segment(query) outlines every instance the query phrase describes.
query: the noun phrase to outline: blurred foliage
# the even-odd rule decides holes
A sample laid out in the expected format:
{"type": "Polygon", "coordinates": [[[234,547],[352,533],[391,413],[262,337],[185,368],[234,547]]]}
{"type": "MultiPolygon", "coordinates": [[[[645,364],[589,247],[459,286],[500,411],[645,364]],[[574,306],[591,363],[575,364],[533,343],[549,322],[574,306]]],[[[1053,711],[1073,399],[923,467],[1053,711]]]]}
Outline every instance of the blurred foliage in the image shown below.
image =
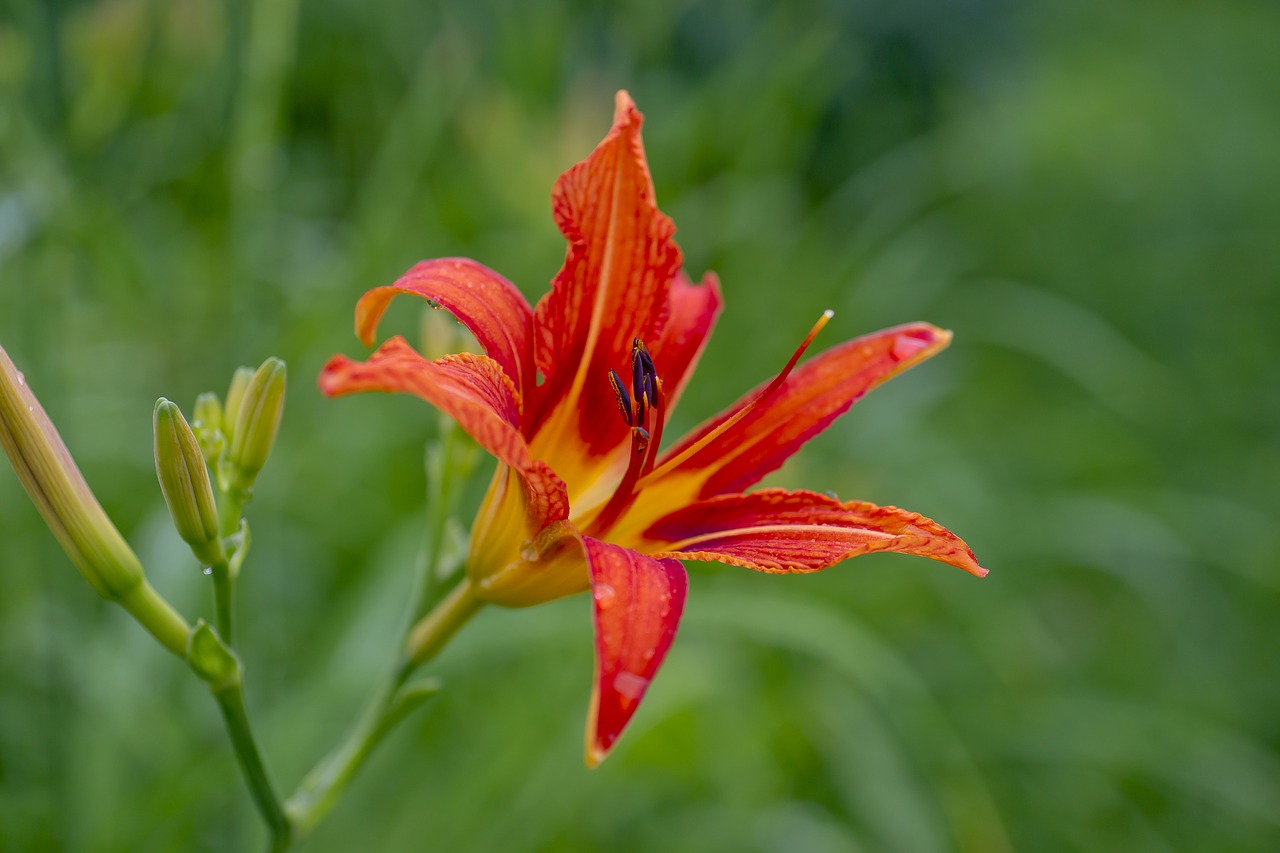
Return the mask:
{"type": "MultiPolygon", "coordinates": [[[[1276,4],[904,2],[523,2],[8,0],[0,12],[0,341],[27,374],[107,508],[142,555],[155,584],[190,616],[211,612],[210,592],[167,520],[152,471],[148,418],[157,395],[185,402],[272,353],[289,361],[292,390],[278,449],[249,508],[256,544],[239,591],[250,703],[280,786],[288,790],[347,726],[397,638],[421,529],[426,406],[400,397],[321,400],[311,379],[331,352],[360,352],[350,328],[355,297],[427,256],[472,255],[539,297],[564,253],[547,208],[551,183],[607,130],[614,89],[628,87],[647,116],[646,139],[660,202],[677,223],[690,272],[719,272],[729,305],[674,427],[694,424],[776,369],[823,307],[838,309],[825,344],[903,320],[927,319],[957,332],[951,350],[873,394],[773,480],[921,510],[961,533],[993,571],[984,583],[923,560],[873,555],[814,576],[782,578],[694,565],[690,608],[668,664],[615,756],[591,774],[580,763],[591,654],[587,599],[480,616],[441,660],[444,696],[394,735],[306,849],[641,851],[1273,849],[1280,845],[1280,518],[1280,347],[1272,330],[1280,312],[1280,126],[1276,4]]],[[[120,612],[96,600],[59,551],[12,476],[0,473],[0,850],[246,850],[263,839],[207,692],[120,612]]],[[[388,321],[411,331],[417,309],[405,300],[388,321]]]]}

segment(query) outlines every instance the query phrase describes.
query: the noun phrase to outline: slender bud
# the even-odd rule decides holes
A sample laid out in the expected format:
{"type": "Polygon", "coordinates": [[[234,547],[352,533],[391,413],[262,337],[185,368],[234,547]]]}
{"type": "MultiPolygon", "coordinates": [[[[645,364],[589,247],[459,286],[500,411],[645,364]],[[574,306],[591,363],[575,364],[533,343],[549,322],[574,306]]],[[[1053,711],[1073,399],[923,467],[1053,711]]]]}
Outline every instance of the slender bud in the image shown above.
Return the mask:
{"type": "Polygon", "coordinates": [[[240,685],[242,677],[241,663],[234,653],[208,624],[201,618],[190,632],[186,655],[189,665],[200,678],[210,684],[212,690],[216,692],[240,685]]]}
{"type": "Polygon", "coordinates": [[[139,561],[105,513],[85,481],[51,421],[7,355],[0,348],[0,440],[25,489],[62,547],[94,589],[106,599],[120,600],[142,581],[143,573],[139,561]]]}
{"type": "Polygon", "coordinates": [[[250,486],[265,463],[274,444],[284,407],[287,370],[284,362],[273,357],[267,359],[252,376],[243,392],[232,433],[228,459],[238,474],[237,485],[244,490],[250,486]]]}
{"type": "Polygon", "coordinates": [[[235,370],[223,405],[222,430],[224,437],[229,443],[232,439],[235,427],[245,392],[255,373],[254,367],[241,366],[235,370]]]}
{"type": "Polygon", "coordinates": [[[217,509],[205,460],[196,437],[177,405],[161,397],[156,404],[153,416],[155,465],[162,492],[178,533],[189,545],[202,564],[211,565],[225,561],[225,554],[218,533],[217,509]]]}
{"type": "Polygon", "coordinates": [[[206,392],[199,395],[196,399],[191,426],[207,464],[215,465],[225,449],[225,442],[222,405],[214,392],[206,392]]]}
{"type": "Polygon", "coordinates": [[[141,564],[92,493],[51,421],[4,350],[0,347],[0,443],[24,487],[56,539],[83,576],[100,595],[123,606],[170,651],[184,657],[189,626],[145,580],[141,564]]]}

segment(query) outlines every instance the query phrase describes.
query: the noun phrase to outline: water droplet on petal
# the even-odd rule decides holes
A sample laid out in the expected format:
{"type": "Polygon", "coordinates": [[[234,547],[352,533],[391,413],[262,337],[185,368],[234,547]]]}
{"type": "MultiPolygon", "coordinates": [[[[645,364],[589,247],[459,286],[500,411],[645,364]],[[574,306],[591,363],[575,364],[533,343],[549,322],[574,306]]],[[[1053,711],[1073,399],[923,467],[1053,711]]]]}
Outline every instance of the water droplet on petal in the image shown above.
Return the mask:
{"type": "Polygon", "coordinates": [[[201,573],[207,576],[212,574],[212,567],[204,567],[201,573]]]}
{"type": "Polygon", "coordinates": [[[896,361],[903,361],[911,359],[927,346],[927,342],[922,340],[904,335],[900,335],[894,340],[891,351],[891,357],[896,361]]]}
{"type": "Polygon", "coordinates": [[[535,562],[539,559],[540,555],[538,548],[532,540],[527,540],[522,544],[520,552],[522,559],[528,562],[535,562]]]}
{"type": "Polygon", "coordinates": [[[19,385],[21,386],[25,385],[25,375],[20,372],[17,375],[17,380],[19,385]]]}
{"type": "Polygon", "coordinates": [[[593,596],[596,602],[602,607],[606,607],[611,604],[616,594],[614,589],[610,584],[601,582],[595,585],[593,589],[593,596]]]}
{"type": "Polygon", "coordinates": [[[622,671],[615,676],[613,686],[617,693],[630,700],[639,700],[649,685],[650,679],[628,671],[622,671]]]}

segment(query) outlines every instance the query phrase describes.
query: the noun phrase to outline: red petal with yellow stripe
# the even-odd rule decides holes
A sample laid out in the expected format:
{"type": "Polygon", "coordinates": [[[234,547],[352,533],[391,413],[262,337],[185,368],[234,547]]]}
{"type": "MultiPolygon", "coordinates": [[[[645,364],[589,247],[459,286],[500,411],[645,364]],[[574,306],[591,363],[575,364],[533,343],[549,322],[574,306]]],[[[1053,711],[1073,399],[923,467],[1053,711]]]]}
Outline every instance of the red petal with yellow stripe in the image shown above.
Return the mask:
{"type": "Polygon", "coordinates": [[[818,434],[874,387],[944,349],[951,339],[951,333],[926,323],[914,323],[876,332],[831,348],[797,367],[776,392],[761,402],[731,428],[707,441],[707,436],[746,405],[753,404],[764,384],[718,415],[694,430],[657,462],[660,471],[666,459],[673,459],[702,442],[706,444],[665,474],[672,479],[688,479],[680,491],[701,498],[745,490],[781,464],[812,437],[818,434]]]}
{"type": "Polygon", "coordinates": [[[627,367],[634,337],[653,342],[667,314],[667,293],[683,259],[673,238],[675,226],[655,205],[654,191],[640,136],[642,118],[627,92],[618,92],[613,129],[586,160],[569,169],[555,184],[552,198],[554,219],[569,243],[564,265],[553,281],[551,290],[537,305],[534,315],[534,357],[546,380],[537,393],[529,430],[542,457],[556,465],[557,449],[570,442],[576,452],[601,457],[627,441],[627,427],[618,415],[607,371],[627,367]]]}
{"type": "Polygon", "coordinates": [[[418,295],[450,311],[475,336],[487,355],[501,366],[522,396],[527,397],[535,379],[531,367],[531,333],[532,311],[524,297],[510,281],[482,264],[466,258],[441,258],[418,263],[391,285],[372,289],[364,294],[357,304],[355,325],[357,335],[367,347],[373,344],[378,324],[393,298],[403,292],[418,295]]]}
{"type": "Polygon", "coordinates": [[[768,489],[749,494],[722,496],[684,507],[657,521],[644,533],[658,556],[722,562],[772,573],[814,572],[859,555],[883,551],[917,555],[953,565],[979,577],[988,574],[962,539],[931,519],[907,510],[859,501],[842,502],[829,496],[807,491],[768,489]]]}

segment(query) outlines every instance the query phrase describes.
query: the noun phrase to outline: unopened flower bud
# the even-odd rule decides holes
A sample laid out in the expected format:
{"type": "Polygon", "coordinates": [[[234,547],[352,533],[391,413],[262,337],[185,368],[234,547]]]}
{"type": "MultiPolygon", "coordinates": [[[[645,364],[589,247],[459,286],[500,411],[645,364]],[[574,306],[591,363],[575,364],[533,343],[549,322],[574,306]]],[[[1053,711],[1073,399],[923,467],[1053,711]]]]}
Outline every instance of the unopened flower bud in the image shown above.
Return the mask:
{"type": "Polygon", "coordinates": [[[209,565],[223,561],[225,556],[218,532],[217,509],[205,460],[195,435],[176,404],[161,397],[156,404],[153,416],[155,465],[162,492],[178,533],[189,545],[202,564],[209,565]]]}
{"type": "Polygon", "coordinates": [[[265,463],[274,444],[284,407],[287,372],[285,362],[273,357],[267,359],[254,374],[244,391],[238,410],[230,444],[229,461],[237,473],[239,488],[248,489],[265,463]]]}
{"type": "Polygon", "coordinates": [[[232,439],[240,408],[247,388],[256,371],[252,367],[243,366],[236,369],[234,373],[223,405],[222,424],[222,430],[224,437],[229,444],[232,439]]]}
{"type": "Polygon", "coordinates": [[[189,626],[145,580],[141,564],[92,493],[50,419],[4,350],[0,347],[0,443],[24,487],[56,539],[83,576],[100,595],[122,605],[169,650],[184,657],[189,626]]]}
{"type": "Polygon", "coordinates": [[[99,594],[108,599],[119,600],[142,581],[143,573],[139,561],[105,513],[85,481],[51,421],[7,355],[0,348],[0,441],[24,487],[58,541],[83,575],[99,594]]]}
{"type": "Polygon", "coordinates": [[[226,445],[224,431],[222,406],[216,394],[212,392],[204,392],[197,397],[193,411],[192,429],[206,461],[211,465],[216,463],[225,449],[226,445]]]}

